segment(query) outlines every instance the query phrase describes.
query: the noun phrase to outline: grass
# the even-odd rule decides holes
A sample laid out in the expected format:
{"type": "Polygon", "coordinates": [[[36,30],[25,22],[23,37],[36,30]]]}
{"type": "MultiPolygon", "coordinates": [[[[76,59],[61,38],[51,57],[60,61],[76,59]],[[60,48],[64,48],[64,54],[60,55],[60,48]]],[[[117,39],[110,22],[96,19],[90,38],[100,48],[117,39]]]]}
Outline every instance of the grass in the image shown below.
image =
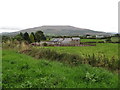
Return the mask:
{"type": "Polygon", "coordinates": [[[118,47],[119,44],[107,43],[96,43],[96,46],[90,46],[76,47],[72,46],[74,47],[46,47],[44,48],[48,48],[56,51],[62,53],[67,53],[81,55],[85,56],[88,55],[93,55],[93,53],[97,56],[104,55],[109,58],[115,57],[114,58],[118,59],[118,50],[119,52],[118,47]]]}
{"type": "Polygon", "coordinates": [[[120,42],[120,37],[112,37],[111,40],[113,42],[120,42]]]}
{"type": "Polygon", "coordinates": [[[104,41],[104,39],[80,39],[80,42],[95,42],[104,41]]]}
{"type": "Polygon", "coordinates": [[[22,54],[15,52],[17,51],[9,50],[3,50],[2,57],[3,62],[2,66],[3,72],[3,82],[2,84],[3,88],[114,88],[118,87],[117,82],[118,84],[118,75],[114,73],[112,73],[102,68],[90,67],[92,66],[82,64],[82,65],[74,67],[68,66],[70,65],[65,64],[55,61],[51,61],[43,59],[35,59],[29,56],[22,54]]]}
{"type": "Polygon", "coordinates": [[[2,46],[1,39],[2,39],[0,35],[0,90],[2,87],[2,46]]]}

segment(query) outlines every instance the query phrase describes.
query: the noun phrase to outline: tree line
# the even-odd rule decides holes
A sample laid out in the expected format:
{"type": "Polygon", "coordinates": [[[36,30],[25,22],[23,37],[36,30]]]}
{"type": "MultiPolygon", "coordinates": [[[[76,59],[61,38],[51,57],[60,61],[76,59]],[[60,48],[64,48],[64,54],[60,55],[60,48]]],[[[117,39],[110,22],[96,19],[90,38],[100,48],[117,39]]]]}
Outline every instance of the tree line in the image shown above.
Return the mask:
{"type": "Polygon", "coordinates": [[[35,32],[31,32],[29,35],[27,32],[23,33],[21,32],[17,35],[13,37],[2,36],[2,41],[11,40],[25,41],[27,41],[29,43],[38,42],[46,40],[46,38],[43,32],[41,31],[36,31],[38,32],[33,33],[35,32]]]}

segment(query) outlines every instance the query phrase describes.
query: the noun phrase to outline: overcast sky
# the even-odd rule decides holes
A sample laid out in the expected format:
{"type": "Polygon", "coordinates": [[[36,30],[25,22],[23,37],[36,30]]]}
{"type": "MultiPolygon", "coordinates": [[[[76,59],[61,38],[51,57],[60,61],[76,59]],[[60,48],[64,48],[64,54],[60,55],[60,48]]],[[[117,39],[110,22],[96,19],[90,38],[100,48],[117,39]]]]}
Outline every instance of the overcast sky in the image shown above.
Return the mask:
{"type": "Polygon", "coordinates": [[[69,25],[78,27],[82,28],[93,29],[91,30],[110,32],[118,32],[118,1],[120,1],[120,0],[0,0],[0,32],[9,32],[27,28],[35,27],[45,25],[69,25]]]}

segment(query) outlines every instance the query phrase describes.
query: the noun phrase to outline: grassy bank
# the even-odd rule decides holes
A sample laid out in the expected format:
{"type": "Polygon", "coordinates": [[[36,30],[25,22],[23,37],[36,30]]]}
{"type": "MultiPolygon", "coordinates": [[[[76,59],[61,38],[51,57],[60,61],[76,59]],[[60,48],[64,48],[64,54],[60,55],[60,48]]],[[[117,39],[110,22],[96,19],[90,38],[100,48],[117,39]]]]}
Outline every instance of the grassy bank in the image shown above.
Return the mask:
{"type": "Polygon", "coordinates": [[[15,52],[16,51],[7,50],[3,50],[2,57],[3,63],[2,67],[3,69],[3,85],[2,83],[3,88],[56,88],[54,87],[59,88],[116,88],[117,86],[118,81],[118,77],[117,74],[114,74],[106,70],[105,69],[92,67],[88,65],[82,65],[74,67],[69,67],[71,66],[55,61],[51,61],[42,59],[42,60],[35,59],[29,56],[15,52]]]}

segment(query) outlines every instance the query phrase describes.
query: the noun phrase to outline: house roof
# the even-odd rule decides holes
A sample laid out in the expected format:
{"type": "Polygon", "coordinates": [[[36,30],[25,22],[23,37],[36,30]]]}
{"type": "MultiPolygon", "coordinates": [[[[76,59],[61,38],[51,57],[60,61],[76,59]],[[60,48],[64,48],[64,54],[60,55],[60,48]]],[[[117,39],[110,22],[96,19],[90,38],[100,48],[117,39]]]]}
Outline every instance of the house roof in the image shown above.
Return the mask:
{"type": "Polygon", "coordinates": [[[50,41],[57,42],[63,41],[63,38],[54,38],[50,41]]]}
{"type": "Polygon", "coordinates": [[[60,42],[63,43],[69,43],[71,40],[71,38],[64,38],[64,40],[60,42]]]}
{"type": "Polygon", "coordinates": [[[68,43],[73,40],[80,40],[80,38],[78,37],[74,37],[72,38],[54,38],[50,40],[53,42],[59,42],[64,43],[68,43]]]}
{"type": "Polygon", "coordinates": [[[80,40],[80,38],[78,37],[74,37],[71,39],[76,40],[80,40]]]}

